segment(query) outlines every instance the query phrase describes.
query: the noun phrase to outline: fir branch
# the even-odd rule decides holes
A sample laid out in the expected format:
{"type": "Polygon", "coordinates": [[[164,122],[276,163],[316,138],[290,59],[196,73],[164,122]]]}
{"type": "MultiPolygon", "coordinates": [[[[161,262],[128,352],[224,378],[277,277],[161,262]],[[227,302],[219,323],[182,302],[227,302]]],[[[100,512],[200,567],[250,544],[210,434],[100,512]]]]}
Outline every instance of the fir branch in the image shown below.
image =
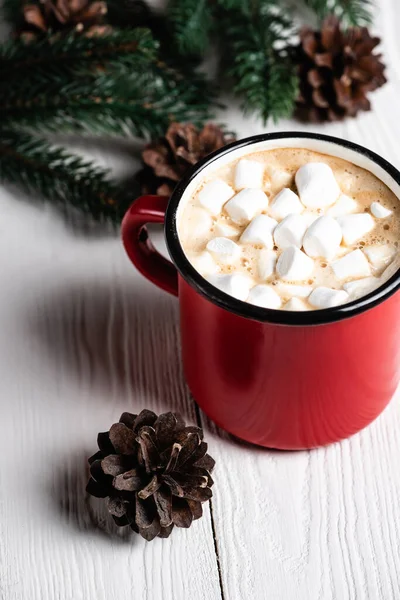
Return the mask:
{"type": "Polygon", "coordinates": [[[313,10],[321,21],[330,14],[336,15],[341,21],[344,26],[358,26],[369,25],[372,21],[372,16],[371,12],[372,8],[372,0],[332,0],[329,2],[326,0],[304,0],[307,5],[313,10]]]}
{"type": "Polygon", "coordinates": [[[196,56],[204,53],[210,41],[210,34],[213,22],[212,5],[208,0],[170,0],[168,7],[168,24],[179,53],[183,55],[196,56]]]}
{"type": "Polygon", "coordinates": [[[156,60],[158,45],[147,28],[131,30],[117,31],[100,36],[88,37],[73,33],[61,37],[57,37],[48,35],[33,43],[28,43],[18,39],[7,42],[0,46],[0,78],[4,84],[14,80],[20,81],[22,85],[35,85],[50,82],[55,79],[60,81],[78,76],[90,70],[102,68],[106,65],[116,71],[122,71],[126,69],[142,68],[147,64],[156,60]]]}
{"type": "Polygon", "coordinates": [[[158,59],[156,43],[148,30],[138,29],[95,38],[71,35],[53,40],[47,39],[28,45],[18,42],[6,44],[0,50],[0,78],[3,84],[0,89],[0,112],[13,127],[21,126],[40,131],[73,131],[120,134],[130,133],[142,137],[151,137],[162,134],[172,120],[191,121],[200,124],[210,117],[210,107],[215,101],[215,95],[204,76],[195,72],[181,73],[158,59]]]}
{"type": "Polygon", "coordinates": [[[43,132],[75,132],[100,134],[129,135],[150,138],[163,134],[172,120],[191,121],[200,126],[210,115],[210,101],[212,95],[205,80],[199,76],[191,81],[161,62],[148,66],[147,71],[115,76],[111,73],[104,73],[98,77],[90,74],[83,80],[78,80],[57,88],[57,81],[53,82],[53,89],[19,85],[16,94],[9,88],[0,91],[0,111],[7,124],[15,128],[22,127],[43,132]]]}
{"type": "Polygon", "coordinates": [[[71,204],[98,219],[105,218],[118,221],[123,210],[119,205],[121,193],[117,185],[110,180],[108,172],[88,161],[67,152],[63,148],[54,147],[44,140],[33,137],[25,133],[2,129],[0,133],[0,181],[16,184],[29,192],[38,193],[45,197],[62,205],[71,204]]]}
{"type": "Polygon", "coordinates": [[[252,2],[242,2],[241,9],[222,10],[220,18],[225,34],[223,53],[228,74],[233,80],[235,93],[242,97],[242,106],[245,112],[259,114],[265,123],[271,116],[275,121],[282,117],[289,117],[292,113],[297,95],[298,83],[296,68],[291,59],[289,40],[292,33],[291,22],[276,6],[273,0],[257,0],[252,2]]]}

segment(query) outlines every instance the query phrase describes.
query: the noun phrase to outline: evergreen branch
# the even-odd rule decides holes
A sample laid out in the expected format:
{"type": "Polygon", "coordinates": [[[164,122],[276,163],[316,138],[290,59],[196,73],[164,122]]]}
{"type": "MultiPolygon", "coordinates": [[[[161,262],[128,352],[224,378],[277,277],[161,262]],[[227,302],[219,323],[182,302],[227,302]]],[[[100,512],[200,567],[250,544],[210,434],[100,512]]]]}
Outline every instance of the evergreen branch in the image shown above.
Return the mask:
{"type": "Polygon", "coordinates": [[[28,43],[21,40],[13,40],[0,46],[0,78],[3,82],[15,80],[19,81],[26,85],[44,84],[55,79],[59,80],[74,77],[90,69],[109,67],[117,71],[142,67],[157,58],[158,43],[153,39],[150,31],[146,29],[117,31],[100,36],[88,37],[73,33],[61,37],[47,36],[33,43],[28,43]]]}
{"type": "Polygon", "coordinates": [[[372,20],[372,16],[371,12],[372,6],[372,0],[332,0],[328,3],[327,0],[304,0],[307,5],[314,11],[319,19],[322,20],[329,15],[333,14],[337,16],[345,26],[361,26],[371,24],[372,20]]]}
{"type": "Polygon", "coordinates": [[[276,6],[273,0],[260,0],[251,2],[243,2],[240,10],[223,10],[220,16],[225,35],[223,51],[228,74],[233,80],[234,90],[242,99],[243,111],[250,113],[255,112],[259,114],[265,123],[271,116],[274,120],[291,115],[297,95],[298,81],[295,67],[290,56],[289,40],[292,33],[290,21],[276,6]]]}
{"type": "Polygon", "coordinates": [[[44,140],[32,137],[28,134],[7,129],[0,132],[0,180],[18,185],[29,192],[38,193],[45,197],[62,205],[71,204],[98,219],[105,218],[118,222],[121,211],[119,207],[119,190],[117,185],[109,180],[107,171],[75,155],[67,153],[64,149],[52,146],[44,140]]]}
{"type": "Polygon", "coordinates": [[[210,41],[210,34],[213,22],[212,7],[208,0],[170,0],[168,7],[168,15],[167,22],[169,26],[178,51],[182,55],[196,56],[204,53],[210,41]]]}
{"type": "Polygon", "coordinates": [[[58,132],[90,132],[95,134],[134,135],[141,137],[151,137],[162,135],[172,120],[191,121],[200,126],[210,116],[210,103],[213,98],[206,81],[199,76],[191,81],[160,62],[149,67],[147,71],[124,76],[107,73],[97,77],[88,75],[84,81],[78,79],[70,84],[57,87],[57,82],[53,82],[53,88],[32,88],[19,86],[15,95],[9,87],[0,92],[0,111],[7,123],[14,128],[23,127],[32,130],[58,132]]]}

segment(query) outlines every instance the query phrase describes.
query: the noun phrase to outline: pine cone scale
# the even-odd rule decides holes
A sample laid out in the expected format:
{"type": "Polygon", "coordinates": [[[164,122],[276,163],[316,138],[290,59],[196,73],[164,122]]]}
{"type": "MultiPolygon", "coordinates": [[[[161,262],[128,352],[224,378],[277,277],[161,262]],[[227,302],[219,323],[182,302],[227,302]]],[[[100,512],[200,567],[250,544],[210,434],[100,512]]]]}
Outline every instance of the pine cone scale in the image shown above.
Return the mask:
{"type": "Polygon", "coordinates": [[[125,516],[126,514],[126,503],[121,501],[120,499],[114,498],[109,498],[107,505],[107,507],[109,511],[114,517],[121,518],[125,516]]]}
{"type": "Polygon", "coordinates": [[[111,442],[110,439],[109,432],[102,432],[98,434],[97,441],[98,446],[100,450],[100,452],[102,452],[108,455],[109,454],[114,454],[114,447],[111,442]]]}
{"type": "Polygon", "coordinates": [[[168,475],[163,475],[163,480],[167,485],[170,489],[173,495],[179,497],[183,497],[184,493],[183,489],[176,481],[172,476],[168,475]]]}
{"type": "MultiPolygon", "coordinates": [[[[210,455],[206,454],[204,454],[200,459],[196,460],[195,464],[197,468],[202,468],[204,469],[210,474],[213,470],[215,466],[215,461],[210,455]]],[[[207,452],[207,447],[206,450],[207,452]]]]}
{"type": "Polygon", "coordinates": [[[136,439],[140,445],[142,455],[147,473],[151,473],[152,471],[156,469],[160,462],[160,456],[156,446],[155,431],[149,426],[143,426],[140,430],[136,439]]]}
{"type": "Polygon", "coordinates": [[[173,442],[175,438],[174,433],[175,431],[179,430],[179,424],[175,425],[176,419],[172,413],[166,413],[159,416],[155,423],[155,432],[158,446],[164,449],[170,446],[173,442]]]}
{"type": "Polygon", "coordinates": [[[172,522],[178,527],[189,528],[192,523],[193,519],[193,515],[187,502],[183,499],[178,498],[174,498],[172,505],[172,522]]]}
{"type": "Polygon", "coordinates": [[[116,452],[120,454],[127,455],[132,454],[132,450],[135,440],[135,436],[132,430],[122,423],[115,423],[111,428],[109,433],[109,437],[110,441],[116,452]]]}
{"type": "Polygon", "coordinates": [[[154,501],[155,501],[160,520],[161,527],[169,527],[173,523],[172,514],[172,496],[171,492],[167,489],[162,488],[155,492],[154,497],[154,501]]]}
{"type": "Polygon", "coordinates": [[[95,480],[92,477],[88,482],[86,489],[87,493],[94,497],[99,498],[107,498],[109,495],[109,490],[103,485],[99,483],[95,480]]]}
{"type": "Polygon", "coordinates": [[[191,500],[187,500],[187,502],[191,510],[193,516],[193,520],[196,520],[202,517],[203,513],[202,505],[201,502],[191,500]]]}
{"type": "Polygon", "coordinates": [[[127,456],[111,454],[102,459],[101,463],[101,467],[104,473],[113,477],[115,477],[127,471],[132,465],[132,462],[127,456]]]}
{"type": "Polygon", "coordinates": [[[136,469],[132,469],[132,470],[118,475],[114,478],[113,483],[113,487],[117,490],[123,492],[135,492],[141,489],[142,479],[138,475],[136,469]]]}
{"type": "Polygon", "coordinates": [[[32,4],[28,4],[23,7],[23,12],[26,23],[33,26],[41,31],[45,32],[47,29],[46,23],[42,13],[37,5],[32,4]]]}
{"type": "Polygon", "coordinates": [[[157,492],[161,486],[161,483],[157,475],[154,475],[154,476],[148,484],[144,488],[140,489],[140,484],[137,489],[141,491],[138,492],[139,499],[140,497],[143,501],[157,492]]]}
{"type": "MultiPolygon", "coordinates": [[[[181,444],[177,443],[173,443],[172,449],[170,453],[170,457],[168,461],[165,469],[165,473],[170,473],[170,472],[175,470],[180,452],[182,448],[181,444]]],[[[168,459],[168,455],[167,454],[166,459],[168,459]]],[[[162,459],[163,461],[163,457],[162,455],[162,459]]]]}

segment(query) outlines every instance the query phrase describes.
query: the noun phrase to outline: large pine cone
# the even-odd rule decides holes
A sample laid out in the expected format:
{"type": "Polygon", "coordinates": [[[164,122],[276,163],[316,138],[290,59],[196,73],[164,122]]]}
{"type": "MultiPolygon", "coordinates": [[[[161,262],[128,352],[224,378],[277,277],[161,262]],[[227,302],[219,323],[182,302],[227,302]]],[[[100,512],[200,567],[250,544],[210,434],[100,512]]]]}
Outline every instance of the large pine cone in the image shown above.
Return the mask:
{"type": "Polygon", "coordinates": [[[234,135],[225,133],[218,125],[210,123],[205,125],[200,131],[192,124],[172,123],[164,136],[148,144],[142,154],[143,161],[147,167],[140,172],[138,177],[143,193],[155,193],[167,196],[171,194],[176,184],[190,167],[209,154],[235,140],[234,135]]]}
{"type": "Polygon", "coordinates": [[[174,526],[189,528],[193,520],[202,517],[202,503],[211,498],[213,481],[210,474],[216,462],[207,454],[207,445],[203,440],[203,432],[199,427],[187,426],[179,415],[169,412],[159,416],[148,410],[144,410],[138,415],[123,413],[118,424],[113,424],[109,432],[98,434],[98,445],[100,450],[89,459],[91,477],[87,486],[88,493],[96,497],[108,498],[108,509],[117,524],[121,526],[128,525],[148,541],[157,537],[168,537],[174,526]]]}
{"type": "Polygon", "coordinates": [[[333,15],[324,20],[321,31],[314,31],[307,27],[300,31],[300,43],[297,54],[300,80],[300,92],[297,104],[297,116],[303,120],[314,122],[332,121],[355,115],[360,111],[370,111],[370,104],[368,93],[382,86],[386,81],[384,73],[385,66],[381,61],[381,54],[374,54],[373,50],[380,42],[380,38],[371,36],[367,28],[350,28],[346,31],[341,31],[339,20],[333,15]]]}
{"type": "Polygon", "coordinates": [[[66,30],[88,31],[90,34],[101,33],[104,29],[101,25],[107,12],[107,5],[105,1],[82,0],[40,0],[35,2],[26,2],[23,6],[23,15],[24,21],[23,34],[26,39],[33,38],[36,34],[50,32],[55,33],[66,30]]]}

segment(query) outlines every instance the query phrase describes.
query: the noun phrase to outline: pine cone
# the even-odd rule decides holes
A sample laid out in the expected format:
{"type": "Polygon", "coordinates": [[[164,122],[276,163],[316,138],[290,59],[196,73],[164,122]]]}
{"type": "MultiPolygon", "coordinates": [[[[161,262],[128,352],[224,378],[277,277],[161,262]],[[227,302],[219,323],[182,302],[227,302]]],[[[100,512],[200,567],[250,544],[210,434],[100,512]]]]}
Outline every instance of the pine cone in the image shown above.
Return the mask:
{"type": "Polygon", "coordinates": [[[301,30],[297,58],[299,67],[300,91],[297,103],[297,116],[302,120],[314,122],[339,120],[347,116],[354,116],[360,111],[367,111],[371,108],[368,93],[382,86],[386,81],[384,73],[385,66],[381,61],[381,54],[374,54],[373,50],[380,42],[380,38],[371,36],[367,28],[354,27],[341,32],[339,20],[333,15],[324,20],[321,31],[314,31],[308,27],[301,30]]]}
{"type": "Polygon", "coordinates": [[[23,5],[23,10],[24,26],[21,36],[28,40],[35,39],[38,34],[50,32],[59,33],[57,32],[74,30],[79,31],[87,31],[89,35],[101,35],[104,31],[103,21],[107,11],[107,5],[105,1],[82,0],[40,0],[37,2],[28,2],[23,5]]]}
{"type": "Polygon", "coordinates": [[[164,136],[148,144],[142,153],[143,162],[148,166],[138,174],[138,179],[144,193],[155,193],[170,196],[176,184],[190,167],[209,154],[235,140],[232,134],[227,134],[217,125],[210,123],[205,125],[201,131],[191,124],[172,123],[164,136]]]}
{"type": "Polygon", "coordinates": [[[118,423],[112,425],[110,431],[98,434],[98,445],[100,450],[89,459],[91,477],[87,486],[87,492],[95,497],[108,498],[108,509],[118,526],[128,525],[148,541],[157,537],[168,537],[174,526],[189,528],[192,521],[202,516],[202,503],[211,498],[213,481],[210,474],[216,462],[207,454],[207,445],[203,440],[203,432],[199,427],[187,426],[179,415],[169,412],[159,416],[148,410],[144,410],[138,415],[123,413],[118,423]]]}

